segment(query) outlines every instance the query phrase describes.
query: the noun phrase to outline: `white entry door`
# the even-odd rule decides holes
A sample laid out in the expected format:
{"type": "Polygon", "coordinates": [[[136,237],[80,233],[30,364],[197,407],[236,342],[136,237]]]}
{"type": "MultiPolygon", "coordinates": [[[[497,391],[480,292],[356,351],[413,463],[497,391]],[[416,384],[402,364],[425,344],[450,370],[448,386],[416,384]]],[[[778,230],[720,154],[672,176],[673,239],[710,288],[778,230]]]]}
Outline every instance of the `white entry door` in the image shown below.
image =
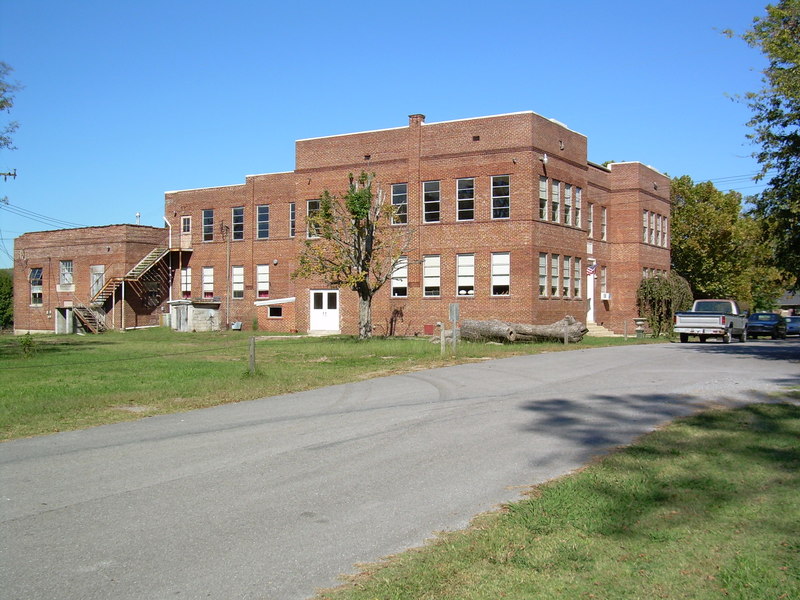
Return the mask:
{"type": "Polygon", "coordinates": [[[309,329],[312,331],[339,331],[339,294],[338,290],[310,290],[310,318],[309,329]]]}
{"type": "Polygon", "coordinates": [[[594,323],[595,292],[596,272],[597,267],[596,263],[590,263],[587,269],[587,308],[586,323],[594,323]]]}

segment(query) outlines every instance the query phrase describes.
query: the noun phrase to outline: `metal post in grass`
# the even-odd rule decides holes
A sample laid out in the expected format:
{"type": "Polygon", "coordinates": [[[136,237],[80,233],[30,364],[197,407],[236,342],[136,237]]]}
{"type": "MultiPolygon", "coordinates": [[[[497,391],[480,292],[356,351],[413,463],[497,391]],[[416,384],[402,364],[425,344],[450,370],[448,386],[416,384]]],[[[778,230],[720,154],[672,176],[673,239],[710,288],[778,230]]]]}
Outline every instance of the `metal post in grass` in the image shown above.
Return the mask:
{"type": "Polygon", "coordinates": [[[454,354],[456,353],[457,335],[457,323],[459,319],[460,313],[460,307],[458,303],[449,303],[449,315],[451,326],[452,350],[454,354]]]}
{"type": "Polygon", "coordinates": [[[251,375],[255,374],[256,367],[255,352],[255,343],[256,339],[255,336],[251,336],[249,346],[249,371],[251,375]]]}

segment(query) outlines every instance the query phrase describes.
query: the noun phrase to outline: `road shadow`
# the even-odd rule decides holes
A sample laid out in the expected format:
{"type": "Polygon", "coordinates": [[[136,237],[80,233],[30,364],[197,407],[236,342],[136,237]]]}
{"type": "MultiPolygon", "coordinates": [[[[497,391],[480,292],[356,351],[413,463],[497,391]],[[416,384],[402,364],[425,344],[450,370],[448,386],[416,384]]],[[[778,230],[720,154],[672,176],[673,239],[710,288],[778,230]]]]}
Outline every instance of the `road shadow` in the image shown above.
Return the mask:
{"type": "Polygon", "coordinates": [[[702,343],[696,342],[680,344],[681,348],[687,351],[708,354],[721,354],[733,356],[743,356],[765,360],[800,362],[800,339],[788,339],[786,340],[769,340],[749,341],[745,343],[732,342],[728,344],[711,342],[702,343]]]}

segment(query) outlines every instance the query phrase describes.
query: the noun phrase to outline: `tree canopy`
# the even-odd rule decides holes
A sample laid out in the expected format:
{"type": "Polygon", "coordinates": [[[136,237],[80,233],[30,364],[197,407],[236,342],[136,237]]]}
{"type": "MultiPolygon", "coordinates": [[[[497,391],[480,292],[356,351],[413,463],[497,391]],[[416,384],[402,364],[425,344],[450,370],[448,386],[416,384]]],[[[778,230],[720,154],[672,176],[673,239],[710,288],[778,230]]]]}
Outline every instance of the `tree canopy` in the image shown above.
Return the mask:
{"type": "MultiPolygon", "coordinates": [[[[9,76],[13,70],[9,65],[4,62],[0,61],[0,111],[9,113],[14,104],[14,93],[19,90],[20,86],[10,81],[9,76]]],[[[17,121],[11,121],[0,128],[0,149],[14,149],[12,139],[12,135],[18,127],[17,121]]]]}
{"type": "Polygon", "coordinates": [[[756,209],[769,225],[770,237],[774,243],[776,256],[784,268],[793,275],[794,285],[800,285],[800,0],[782,0],[776,4],[766,6],[766,16],[755,17],[753,27],[741,36],[750,46],[761,50],[768,60],[768,66],[762,71],[762,89],[746,94],[744,98],[754,115],[748,123],[752,130],[748,137],[760,147],[754,154],[761,166],[760,179],[767,179],[768,187],[756,200],[756,209]]]}
{"type": "Polygon", "coordinates": [[[709,182],[695,184],[689,176],[673,178],[671,184],[672,208],[672,268],[687,280],[696,298],[734,298],[744,305],[755,308],[768,309],[783,290],[783,274],[774,265],[772,248],[764,237],[764,222],[756,216],[743,212],[742,195],[734,191],[722,192],[709,182]]]}
{"type": "Polygon", "coordinates": [[[363,339],[372,336],[372,318],[371,307],[373,295],[392,277],[409,245],[411,233],[407,227],[391,226],[393,207],[385,203],[383,189],[372,190],[376,175],[362,172],[357,178],[350,174],[348,190],[339,196],[325,190],[314,208],[306,218],[309,237],[300,256],[299,266],[292,276],[296,278],[320,278],[335,287],[347,287],[356,292],[359,298],[359,337],[363,339]]]}

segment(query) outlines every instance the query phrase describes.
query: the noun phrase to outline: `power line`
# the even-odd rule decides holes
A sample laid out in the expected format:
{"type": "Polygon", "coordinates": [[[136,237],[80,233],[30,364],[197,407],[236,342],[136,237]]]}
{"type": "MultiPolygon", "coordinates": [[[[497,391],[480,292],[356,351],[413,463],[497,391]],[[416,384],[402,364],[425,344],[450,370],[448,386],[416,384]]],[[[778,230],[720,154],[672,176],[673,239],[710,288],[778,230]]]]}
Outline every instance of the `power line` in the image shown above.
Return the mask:
{"type": "Polygon", "coordinates": [[[29,219],[43,224],[61,229],[75,227],[86,227],[86,225],[71,222],[44,215],[7,203],[0,203],[0,209],[15,215],[29,219]]]}

